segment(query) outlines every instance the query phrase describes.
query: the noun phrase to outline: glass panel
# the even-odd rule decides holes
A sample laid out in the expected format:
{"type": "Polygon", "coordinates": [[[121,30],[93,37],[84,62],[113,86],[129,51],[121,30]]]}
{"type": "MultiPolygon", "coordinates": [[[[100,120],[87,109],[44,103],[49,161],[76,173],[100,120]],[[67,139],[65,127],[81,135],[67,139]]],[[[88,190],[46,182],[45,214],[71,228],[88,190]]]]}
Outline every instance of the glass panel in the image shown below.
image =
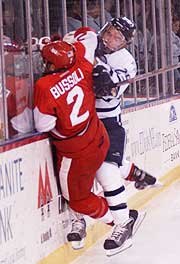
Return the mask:
{"type": "Polygon", "coordinates": [[[2,101],[3,97],[2,84],[2,66],[1,68],[2,62],[2,54],[0,54],[0,141],[2,141],[4,137],[3,132],[4,127],[3,122],[4,124],[3,118],[4,120],[3,115],[4,117],[3,103],[3,99],[2,101]]]}
{"type": "MultiPolygon", "coordinates": [[[[82,15],[83,6],[84,2],[81,0],[66,0],[67,12],[67,30],[68,32],[73,31],[82,26],[83,26],[83,13],[82,15]]],[[[64,32],[63,27],[63,14],[64,10],[62,10],[62,2],[57,0],[52,0],[50,1],[49,1],[50,23],[50,29],[51,35],[57,34],[57,31],[62,37],[64,32]]],[[[100,7],[100,1],[98,0],[86,0],[87,14],[87,25],[94,29],[97,33],[98,32],[100,28],[100,23],[102,15],[100,7]]],[[[115,2],[117,1],[113,0],[105,0],[104,3],[104,9],[103,9],[105,21],[109,21],[116,13],[115,2]]]]}
{"type": "Polygon", "coordinates": [[[47,31],[46,28],[46,23],[47,25],[45,18],[46,18],[44,14],[45,14],[44,0],[35,1],[31,0],[31,9],[32,29],[32,50],[33,68],[34,82],[42,75],[43,69],[43,63],[42,59],[41,52],[43,46],[50,41],[50,37],[45,35],[47,31]]]}
{"type": "Polygon", "coordinates": [[[41,37],[45,36],[46,28],[45,29],[46,22],[45,24],[44,7],[44,0],[35,1],[31,0],[31,4],[32,10],[31,9],[32,26],[32,36],[35,37],[41,38],[41,37]]]}
{"type": "Polygon", "coordinates": [[[115,0],[111,1],[113,0],[106,0],[104,1],[105,13],[105,20],[108,21],[113,17],[117,16],[116,15],[116,5],[115,0]]]}
{"type": "Polygon", "coordinates": [[[7,0],[3,2],[3,19],[4,41],[5,74],[6,88],[8,90],[7,105],[9,128],[9,134],[10,138],[14,137],[33,131],[32,111],[28,105],[32,105],[29,97],[31,86],[31,82],[29,62],[30,61],[27,46],[27,34],[26,21],[25,2],[20,0],[7,0]]]}
{"type": "Polygon", "coordinates": [[[61,35],[62,37],[62,31],[63,33],[62,26],[63,28],[62,16],[62,12],[61,1],[57,0],[49,0],[49,11],[50,27],[50,34],[52,35],[56,35],[57,33],[61,35]]]}
{"type": "MultiPolygon", "coordinates": [[[[178,36],[178,32],[180,28],[180,21],[179,17],[175,14],[173,14],[172,21],[172,43],[173,51],[172,49],[173,55],[173,59],[172,63],[175,64],[179,63],[180,61],[180,37],[178,36]]],[[[180,92],[180,68],[174,70],[174,78],[175,92],[180,92]]]]}

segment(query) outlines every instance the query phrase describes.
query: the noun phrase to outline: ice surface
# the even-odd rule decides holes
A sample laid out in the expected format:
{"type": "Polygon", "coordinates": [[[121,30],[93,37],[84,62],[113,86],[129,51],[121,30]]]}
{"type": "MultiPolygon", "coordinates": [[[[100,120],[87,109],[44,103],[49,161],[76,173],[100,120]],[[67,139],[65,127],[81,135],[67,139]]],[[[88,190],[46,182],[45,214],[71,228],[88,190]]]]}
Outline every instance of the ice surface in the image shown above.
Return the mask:
{"type": "Polygon", "coordinates": [[[177,181],[170,186],[164,191],[154,198],[142,209],[148,212],[142,224],[133,239],[133,246],[125,251],[111,257],[107,257],[103,248],[103,242],[105,238],[99,240],[96,245],[89,249],[85,254],[74,261],[73,264],[135,264],[169,264],[171,263],[176,264],[180,264],[180,181],[177,181]]]}

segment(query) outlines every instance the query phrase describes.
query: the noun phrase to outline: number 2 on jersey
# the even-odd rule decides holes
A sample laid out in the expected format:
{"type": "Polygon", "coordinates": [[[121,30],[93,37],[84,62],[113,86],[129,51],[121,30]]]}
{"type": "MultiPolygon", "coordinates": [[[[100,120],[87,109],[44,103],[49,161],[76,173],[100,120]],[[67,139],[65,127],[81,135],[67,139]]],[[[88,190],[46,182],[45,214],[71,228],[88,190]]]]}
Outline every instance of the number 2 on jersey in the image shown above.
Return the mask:
{"type": "Polygon", "coordinates": [[[88,110],[84,113],[80,115],[79,116],[80,109],[82,105],[84,96],[83,90],[78,86],[76,85],[68,94],[67,99],[67,103],[70,104],[74,102],[74,103],[71,114],[70,113],[70,118],[72,125],[73,126],[74,126],[83,122],[89,117],[89,112],[88,110]],[[76,95],[76,99],[75,97],[76,95]]]}

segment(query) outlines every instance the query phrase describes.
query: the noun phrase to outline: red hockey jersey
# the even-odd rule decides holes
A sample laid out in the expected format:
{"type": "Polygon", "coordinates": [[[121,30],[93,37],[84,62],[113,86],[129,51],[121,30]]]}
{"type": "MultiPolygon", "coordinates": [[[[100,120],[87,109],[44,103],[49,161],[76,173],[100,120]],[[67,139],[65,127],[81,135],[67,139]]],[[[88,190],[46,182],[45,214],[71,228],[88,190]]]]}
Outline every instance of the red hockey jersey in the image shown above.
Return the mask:
{"type": "Polygon", "coordinates": [[[92,82],[92,74],[94,58],[94,54],[97,44],[97,37],[94,32],[86,28],[82,28],[75,33],[75,37],[78,41],[73,44],[76,49],[76,62],[74,66],[63,73],[54,73],[41,78],[35,83],[34,102],[34,116],[36,129],[40,132],[46,132],[50,131],[54,139],[56,138],[57,140],[58,149],[67,156],[78,155],[78,153],[84,150],[94,139],[97,135],[100,126],[95,109],[95,100],[92,82]]]}

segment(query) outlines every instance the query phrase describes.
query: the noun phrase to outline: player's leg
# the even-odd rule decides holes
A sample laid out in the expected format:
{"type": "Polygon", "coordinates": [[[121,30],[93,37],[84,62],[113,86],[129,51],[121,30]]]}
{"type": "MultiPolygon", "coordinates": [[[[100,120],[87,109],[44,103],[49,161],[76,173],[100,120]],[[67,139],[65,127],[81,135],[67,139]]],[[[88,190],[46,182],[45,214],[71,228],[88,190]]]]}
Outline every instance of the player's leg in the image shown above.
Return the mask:
{"type": "Polygon", "coordinates": [[[126,192],[124,184],[124,181],[121,176],[119,168],[114,164],[108,162],[104,162],[101,167],[97,170],[96,174],[96,178],[102,187],[104,192],[104,196],[106,199],[108,203],[109,209],[110,209],[113,216],[115,222],[122,222],[126,221],[129,217],[129,211],[127,203],[127,199],[126,192]]]}
{"type": "Polygon", "coordinates": [[[71,229],[69,233],[67,235],[67,239],[70,243],[71,241],[72,248],[76,250],[77,249],[83,248],[85,243],[85,238],[87,234],[86,233],[86,222],[83,214],[78,213],[73,210],[70,208],[69,208],[71,224],[71,229]]]}
{"type": "MultiPolygon", "coordinates": [[[[116,224],[111,235],[111,237],[106,240],[103,247],[107,250],[108,254],[113,254],[114,250],[116,251],[120,251],[125,248],[129,247],[131,244],[131,238],[132,234],[133,226],[137,219],[138,211],[136,216],[134,218],[129,212],[127,205],[127,200],[123,183],[119,168],[115,165],[111,163],[104,162],[103,164],[97,172],[97,179],[103,187],[105,197],[107,201],[112,214],[114,219],[115,224],[116,224]],[[128,232],[125,227],[127,222],[128,232]],[[117,235],[117,231],[119,235],[115,236],[115,234],[117,235]],[[128,242],[125,241],[128,240],[128,242]]],[[[75,235],[79,238],[83,240],[85,238],[79,234],[86,234],[85,233],[85,225],[83,224],[79,225],[79,223],[76,219],[77,229],[74,225],[75,232],[80,233],[75,235]]],[[[118,137],[120,133],[115,134],[115,135],[111,141],[111,148],[109,151],[111,155],[117,146],[116,134],[118,137]]],[[[74,232],[73,227],[71,231],[68,235],[71,241],[75,240],[74,236],[74,232]]],[[[118,146],[118,150],[122,150],[121,146],[125,143],[122,136],[122,140],[118,146]]],[[[121,155],[115,156],[115,161],[121,161],[121,155]]],[[[118,125],[117,127],[121,130],[121,134],[125,130],[118,125]]],[[[79,221],[83,222],[82,217],[79,221]]]]}
{"type": "MultiPolygon", "coordinates": [[[[106,162],[105,161],[96,174],[96,178],[103,188],[105,197],[112,215],[113,215],[114,222],[117,226],[121,226],[120,223],[125,223],[130,219],[129,214],[129,210],[127,204],[127,200],[122,178],[121,179],[119,168],[115,165],[106,162]]],[[[72,228],[71,232],[67,235],[68,241],[72,242],[73,248],[77,249],[83,247],[84,238],[86,234],[84,221],[83,216],[76,213],[71,212],[72,216],[73,214],[72,228]]],[[[104,246],[107,250],[112,251],[112,242],[116,243],[117,247],[121,248],[125,241],[125,240],[130,238],[129,232],[128,234],[124,228],[125,234],[120,232],[122,232],[122,229],[119,229],[120,235],[116,240],[113,234],[118,232],[116,226],[115,229],[112,233],[111,238],[105,241],[104,246]],[[109,244],[109,250],[107,248],[109,244]],[[123,236],[123,239],[120,237],[123,236]]],[[[136,214],[135,217],[131,217],[131,223],[135,222],[136,214]]],[[[129,248],[129,243],[128,246],[129,248]]]]}
{"type": "MultiPolygon", "coordinates": [[[[67,236],[67,240],[70,242],[71,242],[73,249],[78,249],[83,248],[85,244],[86,230],[86,222],[84,216],[81,214],[77,213],[71,209],[70,210],[70,215],[72,226],[71,224],[71,229],[67,236]]],[[[139,228],[146,215],[146,212],[140,211],[138,211],[134,209],[130,209],[129,212],[129,218],[133,218],[134,221],[132,227],[132,235],[134,236],[137,231],[139,228]]],[[[113,227],[113,223],[111,223],[112,225],[113,227]]]]}
{"type": "Polygon", "coordinates": [[[119,168],[114,164],[106,162],[105,161],[96,174],[96,178],[102,187],[104,192],[104,195],[108,203],[111,212],[113,216],[115,225],[110,236],[105,240],[104,244],[104,248],[106,251],[107,255],[112,255],[121,251],[131,246],[133,241],[131,239],[132,235],[133,225],[136,219],[129,216],[129,210],[127,204],[127,199],[125,189],[119,168]]]}
{"type": "MultiPolygon", "coordinates": [[[[104,153],[102,146],[103,143],[101,139],[101,143],[95,151],[87,156],[83,156],[83,158],[77,158],[73,159],[57,156],[59,161],[61,157],[61,162],[59,162],[60,171],[59,171],[62,194],[67,201],[69,201],[69,207],[78,213],[87,215],[91,217],[99,220],[105,223],[112,223],[113,219],[106,200],[104,197],[100,197],[96,195],[91,192],[96,171],[105,156],[106,152],[104,153]]],[[[82,219],[76,218],[77,221],[72,221],[74,229],[75,227],[74,222],[80,226],[77,228],[85,227],[85,223],[82,219]]],[[[70,241],[78,237],[75,235],[72,236],[68,236],[70,241]]],[[[82,239],[82,233],[80,237],[82,239]]]]}
{"type": "Polygon", "coordinates": [[[126,139],[125,130],[121,124],[121,117],[119,116],[119,120],[117,120],[118,118],[108,118],[102,119],[102,121],[108,133],[110,141],[110,147],[107,154],[106,159],[106,161],[115,162],[119,166],[121,173],[121,175],[125,180],[130,181],[134,181],[135,183],[135,188],[140,189],[138,190],[144,189],[150,186],[154,186],[155,187],[160,185],[156,178],[151,175],[138,167],[133,163],[128,161],[124,158],[124,154],[126,142],[125,137],[126,139]]]}
{"type": "Polygon", "coordinates": [[[114,220],[115,226],[110,237],[105,240],[104,247],[109,255],[119,252],[133,244],[132,243],[131,239],[133,232],[133,228],[138,225],[134,225],[140,219],[138,211],[134,210],[129,210],[127,204],[127,200],[125,188],[121,173],[119,166],[121,166],[124,153],[125,135],[125,130],[121,125],[120,118],[119,121],[115,118],[107,118],[102,120],[106,128],[109,135],[110,141],[110,147],[106,156],[106,160],[97,172],[96,177],[99,182],[103,188],[105,197],[108,202],[109,207],[112,213],[114,220]]]}
{"type": "Polygon", "coordinates": [[[143,220],[145,216],[145,213],[140,213],[136,210],[129,210],[127,206],[127,199],[125,189],[120,171],[117,165],[108,162],[104,162],[96,174],[96,178],[103,188],[105,197],[108,203],[110,209],[113,216],[115,225],[111,234],[104,242],[104,249],[106,250],[106,254],[109,256],[113,255],[126,249],[132,245],[132,236],[137,230],[143,220]]]}
{"type": "Polygon", "coordinates": [[[75,211],[79,213],[87,215],[93,218],[99,218],[106,223],[109,216],[108,211],[109,211],[106,199],[104,197],[98,196],[91,192],[91,188],[92,188],[95,175],[95,171],[90,169],[90,163],[92,166],[94,159],[98,160],[98,154],[96,155],[87,157],[73,159],[64,157],[62,158],[60,170],[59,174],[62,194],[64,198],[68,201],[69,206],[75,211]]]}

